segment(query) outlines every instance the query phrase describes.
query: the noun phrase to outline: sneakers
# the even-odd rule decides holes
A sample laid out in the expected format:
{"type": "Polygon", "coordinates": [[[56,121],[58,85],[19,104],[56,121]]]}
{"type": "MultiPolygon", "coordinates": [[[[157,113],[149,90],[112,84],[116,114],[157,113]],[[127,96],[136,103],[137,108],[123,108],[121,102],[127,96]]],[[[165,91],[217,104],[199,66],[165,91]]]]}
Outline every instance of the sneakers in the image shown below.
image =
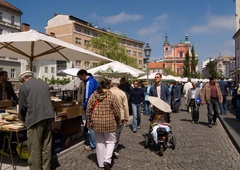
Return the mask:
{"type": "Polygon", "coordinates": [[[210,128],[212,128],[212,125],[210,124],[207,126],[210,128]]]}
{"type": "Polygon", "coordinates": [[[104,167],[104,170],[111,170],[111,164],[106,162],[103,163],[104,167]]]}
{"type": "Polygon", "coordinates": [[[141,125],[140,125],[136,128],[139,129],[141,128],[141,125]]]}
{"type": "Polygon", "coordinates": [[[118,157],[120,155],[117,151],[113,151],[115,152],[113,153],[115,157],[118,157]]]}
{"type": "Polygon", "coordinates": [[[133,133],[136,133],[138,131],[134,130],[133,129],[133,133]]]}

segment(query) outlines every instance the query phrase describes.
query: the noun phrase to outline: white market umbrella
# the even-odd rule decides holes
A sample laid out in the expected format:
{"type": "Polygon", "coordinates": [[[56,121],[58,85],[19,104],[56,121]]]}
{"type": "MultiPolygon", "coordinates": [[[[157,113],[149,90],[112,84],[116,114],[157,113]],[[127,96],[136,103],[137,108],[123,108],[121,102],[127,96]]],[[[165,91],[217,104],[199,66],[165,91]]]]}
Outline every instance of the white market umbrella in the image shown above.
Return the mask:
{"type": "Polygon", "coordinates": [[[57,60],[72,61],[76,60],[91,61],[114,61],[105,57],[82,48],[47,35],[39,32],[35,30],[30,30],[28,31],[15,33],[1,34],[0,37],[0,55],[6,57],[17,58],[21,59],[30,60],[30,70],[32,70],[32,62],[35,60],[57,60]]]}
{"type": "Polygon", "coordinates": [[[142,71],[135,68],[119,62],[117,61],[112,61],[112,62],[96,67],[88,70],[89,73],[94,74],[99,72],[106,73],[126,73],[130,74],[134,77],[136,77],[140,75],[140,74],[144,74],[145,72],[142,71]]]}
{"type": "Polygon", "coordinates": [[[77,76],[77,74],[80,69],[78,68],[71,68],[67,69],[61,70],[61,72],[65,73],[65,74],[73,76],[77,76]]]}
{"type": "MultiPolygon", "coordinates": [[[[148,78],[151,80],[155,79],[155,76],[157,72],[153,73],[152,73],[148,75],[148,78]]],[[[147,79],[147,75],[145,75],[143,76],[136,79],[144,80],[142,79],[147,79]]],[[[166,80],[166,76],[162,75],[162,80],[166,80]]]]}
{"type": "Polygon", "coordinates": [[[157,97],[149,96],[148,99],[150,103],[160,110],[166,113],[168,113],[172,112],[171,108],[169,104],[165,102],[161,99],[157,97]]]}

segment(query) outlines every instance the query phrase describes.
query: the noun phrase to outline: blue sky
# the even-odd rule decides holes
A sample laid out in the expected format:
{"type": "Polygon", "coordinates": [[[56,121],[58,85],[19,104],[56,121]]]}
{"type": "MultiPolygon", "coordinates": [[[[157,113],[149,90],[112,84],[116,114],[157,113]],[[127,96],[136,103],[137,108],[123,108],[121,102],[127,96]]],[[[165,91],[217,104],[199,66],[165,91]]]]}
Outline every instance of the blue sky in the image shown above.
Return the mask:
{"type": "Polygon", "coordinates": [[[110,29],[113,32],[126,35],[127,37],[147,43],[149,43],[152,50],[150,60],[160,59],[163,55],[163,45],[166,32],[170,44],[176,44],[185,38],[187,32],[190,42],[194,47],[199,56],[199,64],[210,57],[215,58],[220,55],[223,56],[229,55],[234,56],[234,41],[232,37],[235,33],[235,3],[231,0],[6,0],[10,3],[14,5],[23,12],[22,19],[22,23],[28,23],[32,29],[44,32],[47,25],[47,21],[52,18],[55,13],[71,15],[78,18],[92,23],[100,28],[110,29]]]}

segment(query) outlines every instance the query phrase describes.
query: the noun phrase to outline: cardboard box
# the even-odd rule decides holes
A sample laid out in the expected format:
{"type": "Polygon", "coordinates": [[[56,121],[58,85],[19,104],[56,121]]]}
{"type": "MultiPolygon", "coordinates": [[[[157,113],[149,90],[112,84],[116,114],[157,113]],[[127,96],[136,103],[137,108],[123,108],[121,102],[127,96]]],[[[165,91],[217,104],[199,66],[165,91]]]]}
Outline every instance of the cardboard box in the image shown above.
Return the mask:
{"type": "Polygon", "coordinates": [[[13,104],[11,100],[1,100],[0,103],[1,108],[2,107],[6,107],[4,108],[9,107],[13,107],[13,104]]]}
{"type": "Polygon", "coordinates": [[[68,119],[74,118],[80,116],[84,114],[84,109],[83,111],[82,106],[76,105],[72,106],[61,107],[57,108],[57,112],[60,112],[68,117],[66,118],[68,119]]]}

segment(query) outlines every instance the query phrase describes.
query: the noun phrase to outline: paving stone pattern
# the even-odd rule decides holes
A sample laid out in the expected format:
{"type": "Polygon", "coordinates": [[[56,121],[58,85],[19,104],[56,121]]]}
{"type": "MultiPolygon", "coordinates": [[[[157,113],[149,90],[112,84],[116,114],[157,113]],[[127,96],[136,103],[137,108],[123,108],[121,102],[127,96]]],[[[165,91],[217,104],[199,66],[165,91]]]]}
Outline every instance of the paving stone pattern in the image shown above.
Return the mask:
{"type": "MultiPolygon", "coordinates": [[[[219,120],[217,121],[217,125],[210,129],[207,125],[207,109],[205,104],[200,109],[200,119],[199,124],[193,124],[191,121],[191,115],[185,111],[185,106],[182,106],[179,113],[171,113],[173,135],[176,137],[176,149],[174,150],[168,148],[164,153],[162,157],[155,153],[154,148],[146,149],[144,147],[145,140],[144,135],[148,134],[149,126],[149,122],[147,116],[142,116],[142,124],[141,129],[138,129],[137,133],[132,133],[131,126],[127,126],[123,129],[120,142],[123,146],[119,153],[120,153],[119,158],[114,160],[112,170],[120,170],[124,169],[135,170],[210,170],[240,170],[240,155],[232,143],[219,120]]],[[[83,143],[77,145],[69,150],[58,155],[58,160],[61,166],[56,169],[61,170],[71,169],[74,170],[78,169],[87,170],[93,170],[98,169],[95,151],[85,151],[83,147],[83,143]]]]}

